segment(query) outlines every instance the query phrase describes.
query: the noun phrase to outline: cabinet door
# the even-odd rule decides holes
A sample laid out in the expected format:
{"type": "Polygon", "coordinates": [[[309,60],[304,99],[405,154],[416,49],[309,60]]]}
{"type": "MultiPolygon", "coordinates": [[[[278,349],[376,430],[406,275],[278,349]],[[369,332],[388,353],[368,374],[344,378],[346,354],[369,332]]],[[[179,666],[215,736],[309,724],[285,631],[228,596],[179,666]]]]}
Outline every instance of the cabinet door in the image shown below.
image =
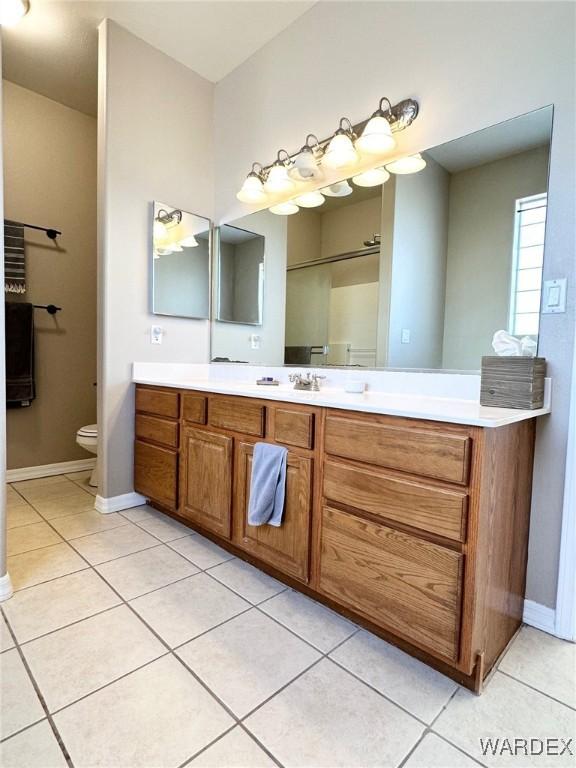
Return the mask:
{"type": "Polygon", "coordinates": [[[181,448],[181,497],[182,501],[180,515],[225,538],[230,539],[231,526],[232,473],[233,439],[226,436],[186,427],[183,430],[181,448]]]}
{"type": "Polygon", "coordinates": [[[135,443],[134,458],[134,486],[136,491],[151,500],[173,511],[177,510],[177,453],[169,449],[147,443],[137,439],[135,443]]]}
{"type": "Polygon", "coordinates": [[[287,471],[285,505],[282,523],[280,527],[265,525],[255,527],[248,525],[247,518],[252,466],[253,444],[239,443],[236,453],[237,493],[235,510],[234,543],[252,555],[273,566],[284,573],[307,583],[309,576],[309,555],[310,521],[312,497],[312,459],[289,452],[287,459],[287,471]]]}

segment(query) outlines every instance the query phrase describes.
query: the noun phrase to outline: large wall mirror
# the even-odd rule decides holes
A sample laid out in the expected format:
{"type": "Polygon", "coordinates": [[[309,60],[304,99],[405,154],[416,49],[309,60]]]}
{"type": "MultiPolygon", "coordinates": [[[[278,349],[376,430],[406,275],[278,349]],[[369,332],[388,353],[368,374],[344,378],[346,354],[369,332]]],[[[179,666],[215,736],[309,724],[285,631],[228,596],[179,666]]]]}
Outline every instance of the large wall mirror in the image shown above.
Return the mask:
{"type": "Polygon", "coordinates": [[[264,210],[229,224],[266,236],[267,257],[264,302],[268,301],[268,286],[278,278],[284,290],[275,294],[276,316],[263,318],[261,348],[252,350],[248,333],[236,338],[234,346],[229,348],[216,323],[213,329],[213,346],[221,357],[271,364],[478,370],[483,355],[492,353],[491,341],[495,330],[506,329],[516,335],[537,338],[538,333],[544,245],[552,108],[544,108],[423,152],[425,167],[413,174],[392,174],[378,186],[358,187],[349,179],[326,190],[323,205],[283,218],[264,210]],[[273,226],[281,218],[284,226],[273,226]]]}
{"type": "Polygon", "coordinates": [[[152,252],[152,313],[157,314],[202,319],[209,319],[210,301],[210,220],[160,202],[153,203],[152,252]]]}
{"type": "Polygon", "coordinates": [[[225,225],[216,229],[216,247],[215,270],[217,291],[216,302],[216,321],[255,325],[262,325],[262,320],[264,285],[264,263],[265,239],[263,235],[233,226],[225,225]]]}

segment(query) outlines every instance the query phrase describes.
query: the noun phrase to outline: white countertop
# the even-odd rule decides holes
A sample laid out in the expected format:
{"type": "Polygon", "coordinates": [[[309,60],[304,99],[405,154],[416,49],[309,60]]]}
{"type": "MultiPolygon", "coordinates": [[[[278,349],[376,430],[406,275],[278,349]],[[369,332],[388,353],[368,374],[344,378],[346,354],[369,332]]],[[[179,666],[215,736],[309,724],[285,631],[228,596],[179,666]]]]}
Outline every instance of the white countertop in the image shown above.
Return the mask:
{"type": "Polygon", "coordinates": [[[362,394],[349,394],[339,387],[324,386],[320,392],[314,392],[294,390],[292,384],[282,383],[278,386],[262,386],[250,382],[220,379],[204,376],[170,375],[169,366],[162,372],[162,365],[152,367],[135,363],[133,382],[140,384],[180,388],[229,395],[248,397],[381,414],[493,428],[503,426],[550,413],[549,396],[547,407],[534,410],[509,409],[481,406],[476,400],[453,397],[441,397],[422,394],[404,394],[370,389],[362,394]]]}

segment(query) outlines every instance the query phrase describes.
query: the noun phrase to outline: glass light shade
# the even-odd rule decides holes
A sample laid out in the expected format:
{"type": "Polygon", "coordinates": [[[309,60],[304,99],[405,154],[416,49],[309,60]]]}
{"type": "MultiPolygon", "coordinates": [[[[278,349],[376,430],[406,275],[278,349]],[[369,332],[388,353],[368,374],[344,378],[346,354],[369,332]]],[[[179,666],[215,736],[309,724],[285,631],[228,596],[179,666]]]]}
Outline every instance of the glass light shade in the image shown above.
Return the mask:
{"type": "Polygon", "coordinates": [[[198,246],[198,242],[194,236],[194,235],[190,234],[179,241],[178,244],[183,248],[189,248],[198,246]]]}
{"type": "Polygon", "coordinates": [[[375,115],[367,123],[360,137],[356,140],[355,145],[358,150],[363,154],[376,155],[384,154],[392,150],[397,145],[392,135],[390,124],[383,116],[375,115]]]}
{"type": "Polygon", "coordinates": [[[313,208],[322,205],[325,201],[324,195],[318,191],[312,191],[294,198],[294,203],[301,207],[308,208],[313,208]]]}
{"type": "Polygon", "coordinates": [[[270,212],[277,215],[291,215],[297,213],[299,210],[299,206],[289,200],[288,202],[280,203],[269,208],[270,212]]]}
{"type": "Polygon", "coordinates": [[[288,176],[287,168],[282,164],[274,164],[269,171],[268,177],[264,185],[265,190],[271,193],[276,194],[288,192],[294,187],[294,182],[288,176]]]}
{"type": "Polygon", "coordinates": [[[155,240],[161,240],[167,238],[167,229],[164,223],[155,218],[153,225],[153,236],[155,240]]]}
{"type": "Polygon", "coordinates": [[[250,203],[257,203],[264,202],[267,197],[262,181],[255,173],[250,173],[246,178],[240,190],[236,196],[241,202],[250,203]]]}
{"type": "Polygon", "coordinates": [[[350,138],[345,133],[337,133],[331,140],[322,159],[322,164],[328,168],[335,169],[354,164],[358,159],[358,155],[350,138]]]}
{"type": "Polygon", "coordinates": [[[420,153],[419,153],[402,158],[385,165],[386,169],[392,173],[401,175],[415,173],[423,170],[426,166],[426,162],[420,153]]]}
{"type": "Polygon", "coordinates": [[[335,183],[328,186],[320,190],[323,195],[330,197],[344,197],[352,194],[353,190],[346,179],[345,181],[335,183]]]}
{"type": "Polygon", "coordinates": [[[2,0],[0,3],[0,26],[10,27],[15,25],[25,16],[29,9],[29,2],[26,0],[2,0]]]}
{"type": "Polygon", "coordinates": [[[298,181],[310,181],[322,177],[322,171],[318,165],[317,160],[312,149],[308,148],[301,151],[296,157],[293,165],[288,171],[288,175],[292,178],[298,181]]]}
{"type": "Polygon", "coordinates": [[[390,174],[383,168],[375,168],[366,171],[353,177],[353,181],[356,186],[365,187],[371,187],[383,184],[390,178],[390,174]]]}

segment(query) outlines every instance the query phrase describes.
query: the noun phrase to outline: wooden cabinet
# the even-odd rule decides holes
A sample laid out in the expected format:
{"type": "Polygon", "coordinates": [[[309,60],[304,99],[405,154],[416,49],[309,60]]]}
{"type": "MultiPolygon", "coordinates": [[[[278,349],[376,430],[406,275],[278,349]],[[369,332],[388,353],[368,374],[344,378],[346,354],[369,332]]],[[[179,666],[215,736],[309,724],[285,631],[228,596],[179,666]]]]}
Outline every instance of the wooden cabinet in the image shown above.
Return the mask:
{"type": "Polygon", "coordinates": [[[287,470],[285,504],[282,524],[279,528],[266,525],[254,527],[247,523],[252,463],[253,443],[240,442],[236,451],[236,497],[233,540],[236,545],[257,558],[277,568],[286,574],[307,583],[309,575],[309,546],[312,500],[312,459],[289,452],[287,458],[287,470]]]}
{"type": "Polygon", "coordinates": [[[525,582],[535,421],[529,420],[489,430],[478,427],[339,410],[262,399],[144,386],[136,391],[135,488],[158,507],[307,594],[322,601],[476,691],[521,625],[525,582]],[[282,526],[251,526],[247,522],[254,444],[260,439],[288,447],[286,498],[282,526]]]}
{"type": "Polygon", "coordinates": [[[183,427],[180,463],[181,493],[181,516],[229,540],[231,533],[232,475],[233,441],[231,437],[189,427],[183,427]]]}

